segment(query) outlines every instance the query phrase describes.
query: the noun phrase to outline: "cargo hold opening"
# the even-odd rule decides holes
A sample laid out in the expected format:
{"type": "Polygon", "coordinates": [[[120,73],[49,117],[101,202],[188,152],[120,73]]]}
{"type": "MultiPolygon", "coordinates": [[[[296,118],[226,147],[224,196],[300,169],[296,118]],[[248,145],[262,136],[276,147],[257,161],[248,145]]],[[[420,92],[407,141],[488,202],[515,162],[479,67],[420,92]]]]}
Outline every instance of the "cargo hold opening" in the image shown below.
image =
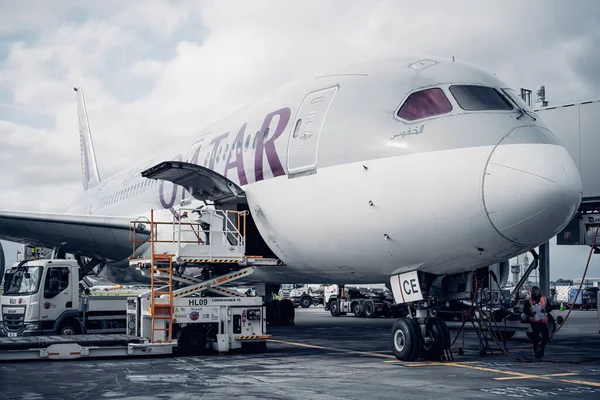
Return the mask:
{"type": "MultiPolygon", "coordinates": [[[[278,258],[268,246],[262,237],[250,212],[248,204],[245,202],[238,202],[240,203],[228,204],[223,204],[219,206],[220,209],[240,212],[247,211],[246,220],[246,233],[245,237],[246,241],[246,256],[259,256],[265,258],[278,258]]],[[[229,218],[232,224],[236,224],[238,221],[233,221],[234,215],[229,215],[229,218]]]]}

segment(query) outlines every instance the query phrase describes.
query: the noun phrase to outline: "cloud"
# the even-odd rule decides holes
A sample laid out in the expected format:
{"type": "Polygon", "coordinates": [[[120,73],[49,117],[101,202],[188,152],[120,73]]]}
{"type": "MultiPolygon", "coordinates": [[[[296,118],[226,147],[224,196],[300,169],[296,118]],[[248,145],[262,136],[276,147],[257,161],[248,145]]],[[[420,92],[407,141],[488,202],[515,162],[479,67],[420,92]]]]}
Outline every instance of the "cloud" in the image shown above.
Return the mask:
{"type": "Polygon", "coordinates": [[[294,78],[315,71],[321,71],[349,61],[408,52],[454,56],[492,70],[514,87],[534,88],[545,83],[551,105],[594,98],[600,89],[599,24],[600,3],[582,0],[575,6],[560,0],[487,2],[474,6],[472,1],[403,2],[392,0],[364,2],[336,1],[261,1],[244,2],[151,0],[141,4],[111,0],[102,2],[40,1],[4,1],[0,22],[0,167],[4,172],[1,177],[0,209],[14,208],[56,212],[63,211],[81,189],[78,132],[74,86],[83,86],[101,175],[105,178],[132,163],[132,153],[148,155],[170,143],[189,139],[203,127],[294,78]]]}

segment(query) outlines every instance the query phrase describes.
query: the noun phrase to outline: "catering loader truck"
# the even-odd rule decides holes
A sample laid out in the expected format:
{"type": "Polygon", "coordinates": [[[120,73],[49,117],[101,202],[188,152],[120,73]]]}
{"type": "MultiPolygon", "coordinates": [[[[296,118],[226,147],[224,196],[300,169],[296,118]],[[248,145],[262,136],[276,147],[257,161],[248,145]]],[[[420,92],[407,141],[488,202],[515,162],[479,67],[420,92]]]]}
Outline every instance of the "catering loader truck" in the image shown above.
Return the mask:
{"type": "Polygon", "coordinates": [[[54,259],[25,261],[7,271],[4,276],[4,291],[0,299],[0,360],[51,359],[148,355],[179,353],[201,354],[211,350],[221,353],[236,349],[261,350],[266,347],[266,315],[262,297],[242,295],[234,291],[219,287],[254,272],[254,267],[248,267],[205,280],[193,276],[173,275],[172,270],[156,266],[152,267],[160,282],[178,282],[179,288],[167,291],[151,286],[151,291],[128,297],[108,296],[88,296],[79,283],[79,264],[73,260],[54,259]]]}

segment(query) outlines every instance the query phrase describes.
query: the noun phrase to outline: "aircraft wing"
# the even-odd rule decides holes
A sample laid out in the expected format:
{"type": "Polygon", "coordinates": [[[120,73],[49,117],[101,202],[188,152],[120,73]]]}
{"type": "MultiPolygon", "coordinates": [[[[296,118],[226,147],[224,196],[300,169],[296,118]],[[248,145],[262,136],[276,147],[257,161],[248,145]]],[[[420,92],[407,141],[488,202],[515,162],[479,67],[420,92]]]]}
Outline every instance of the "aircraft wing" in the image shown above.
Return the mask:
{"type": "MultiPolygon", "coordinates": [[[[112,261],[122,260],[132,254],[133,244],[130,240],[132,226],[131,221],[138,218],[106,216],[40,213],[36,212],[0,211],[0,239],[36,246],[50,248],[60,247],[67,253],[80,254],[84,256],[112,261]]],[[[149,234],[149,223],[147,224],[137,224],[136,240],[146,240],[149,234]]]]}

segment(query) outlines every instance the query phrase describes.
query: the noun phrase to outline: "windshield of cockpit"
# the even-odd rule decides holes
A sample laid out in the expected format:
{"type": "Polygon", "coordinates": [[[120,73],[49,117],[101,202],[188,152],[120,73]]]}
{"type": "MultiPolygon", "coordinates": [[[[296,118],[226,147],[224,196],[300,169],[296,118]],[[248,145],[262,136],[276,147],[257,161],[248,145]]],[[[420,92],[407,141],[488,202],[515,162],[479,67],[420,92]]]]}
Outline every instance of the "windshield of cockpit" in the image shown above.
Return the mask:
{"type": "Polygon", "coordinates": [[[20,269],[11,274],[6,274],[4,285],[4,295],[30,295],[35,293],[38,291],[43,269],[42,267],[30,267],[26,269],[20,269]]]}

